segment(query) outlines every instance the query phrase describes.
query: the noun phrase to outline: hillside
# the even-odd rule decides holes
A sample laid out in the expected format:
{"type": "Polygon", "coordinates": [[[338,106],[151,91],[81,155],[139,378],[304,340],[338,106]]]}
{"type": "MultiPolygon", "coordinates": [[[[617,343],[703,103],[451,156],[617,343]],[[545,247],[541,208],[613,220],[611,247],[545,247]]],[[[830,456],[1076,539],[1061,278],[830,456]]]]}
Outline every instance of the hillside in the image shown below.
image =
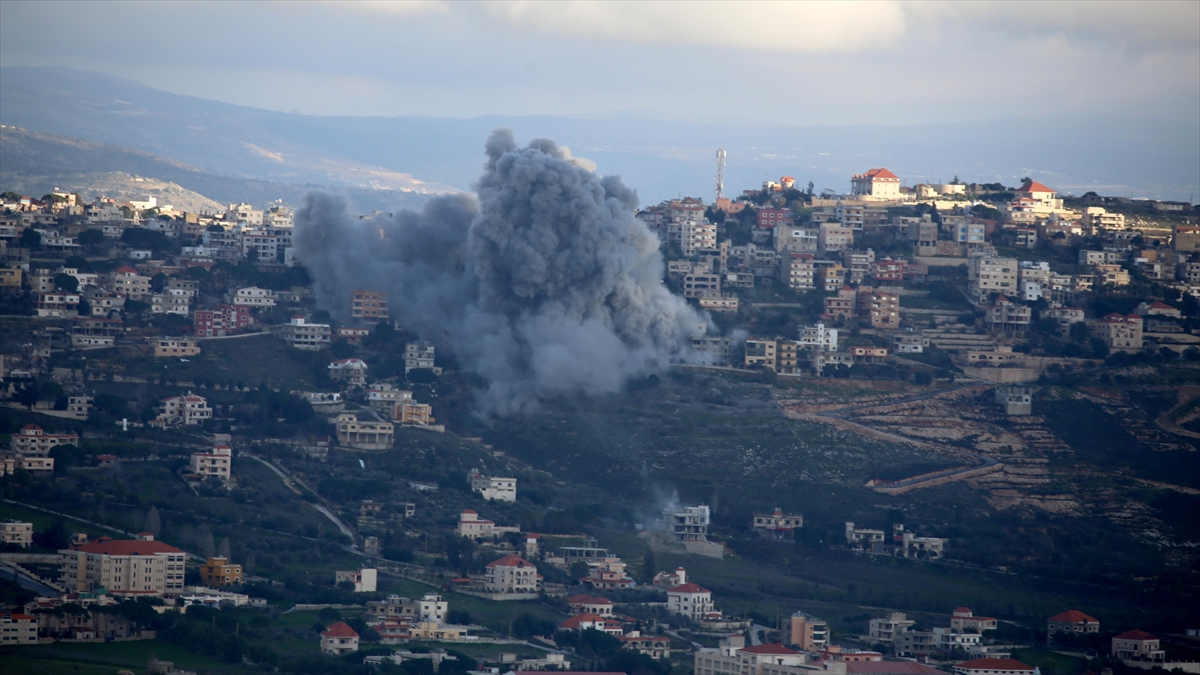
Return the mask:
{"type": "MultiPolygon", "coordinates": [[[[214,210],[222,203],[249,203],[262,205],[277,200],[294,205],[309,191],[323,186],[224,176],[202,170],[182,162],[128,147],[33,131],[5,124],[0,129],[0,186],[7,190],[40,195],[56,187],[76,191],[89,198],[98,194],[124,198],[151,195],[184,210],[214,210]]],[[[347,198],[358,211],[385,210],[417,205],[425,198],[421,195],[390,190],[342,188],[327,188],[347,198]]]]}

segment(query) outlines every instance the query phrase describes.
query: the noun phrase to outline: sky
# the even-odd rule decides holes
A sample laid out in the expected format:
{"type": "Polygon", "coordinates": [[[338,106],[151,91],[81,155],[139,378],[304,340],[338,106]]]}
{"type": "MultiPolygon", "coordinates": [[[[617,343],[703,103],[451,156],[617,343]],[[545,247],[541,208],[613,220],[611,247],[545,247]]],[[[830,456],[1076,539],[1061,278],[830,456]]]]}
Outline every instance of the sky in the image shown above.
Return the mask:
{"type": "Polygon", "coordinates": [[[910,124],[1093,112],[1158,117],[1200,124],[1200,2],[695,2],[254,2],[32,2],[0,0],[0,66],[63,66],[109,73],[172,92],[274,110],[330,115],[474,117],[484,115],[597,115],[753,125],[910,124]]]}

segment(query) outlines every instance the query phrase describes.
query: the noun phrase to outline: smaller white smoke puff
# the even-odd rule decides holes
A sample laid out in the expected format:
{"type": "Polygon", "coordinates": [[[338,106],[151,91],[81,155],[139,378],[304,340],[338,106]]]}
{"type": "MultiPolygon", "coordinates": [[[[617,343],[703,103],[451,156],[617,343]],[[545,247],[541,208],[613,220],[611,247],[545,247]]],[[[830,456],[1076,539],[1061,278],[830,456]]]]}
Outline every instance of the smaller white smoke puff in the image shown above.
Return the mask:
{"type": "Polygon", "coordinates": [[[479,399],[483,414],[507,415],[536,409],[539,401],[566,395],[615,393],[631,378],[661,370],[674,360],[695,360],[690,338],[705,332],[709,320],[662,285],[663,263],[657,238],[633,215],[637,196],[615,177],[598,178],[590,163],[543,139],[518,149],[509,129],[494,132],[485,145],[488,160],[477,186],[478,202],[463,196],[432,199],[419,213],[405,211],[392,218],[355,220],[346,215],[344,203],[321,194],[310,194],[296,216],[296,255],[313,277],[319,303],[346,317],[350,290],[364,288],[390,291],[394,315],[430,336],[445,336],[463,365],[489,382],[479,399]]]}

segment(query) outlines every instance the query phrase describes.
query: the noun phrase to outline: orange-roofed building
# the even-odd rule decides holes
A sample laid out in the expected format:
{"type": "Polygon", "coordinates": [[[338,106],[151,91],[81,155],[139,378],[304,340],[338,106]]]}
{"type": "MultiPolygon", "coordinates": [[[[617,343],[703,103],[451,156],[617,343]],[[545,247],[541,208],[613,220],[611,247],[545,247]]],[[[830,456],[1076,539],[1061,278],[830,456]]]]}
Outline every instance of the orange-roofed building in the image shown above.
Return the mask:
{"type": "Polygon", "coordinates": [[[517,555],[511,554],[486,565],[485,587],[488,592],[510,594],[536,594],[539,589],[539,576],[535,565],[517,555]]]}
{"type": "Polygon", "coordinates": [[[690,582],[671,588],[667,591],[668,601],[668,610],[672,613],[688,617],[697,621],[701,620],[705,614],[711,614],[714,610],[711,591],[690,582]]]}
{"type": "Polygon", "coordinates": [[[588,613],[610,618],[613,614],[613,603],[606,598],[593,596],[585,594],[578,594],[567,597],[566,601],[573,613],[578,614],[588,613]]]}
{"type": "Polygon", "coordinates": [[[1052,635],[1059,632],[1078,634],[1091,634],[1098,633],[1100,629],[1100,624],[1098,620],[1080,611],[1072,609],[1053,616],[1048,619],[1048,633],[1052,635]]]}
{"type": "Polygon", "coordinates": [[[619,636],[624,632],[619,622],[596,614],[584,612],[572,616],[558,625],[559,630],[567,630],[580,631],[592,629],[619,636]]]}
{"type": "Polygon", "coordinates": [[[85,543],[59,552],[62,556],[62,584],[69,592],[90,592],[100,588],[107,589],[114,596],[154,596],[173,595],[183,591],[186,552],[154,539],[112,540],[103,537],[93,543],[85,543]]]}
{"type": "Polygon", "coordinates": [[[1124,661],[1132,661],[1142,663],[1152,663],[1165,661],[1165,651],[1161,649],[1160,639],[1142,630],[1134,629],[1117,635],[1112,638],[1111,649],[1111,655],[1124,661]]]}
{"type": "Polygon", "coordinates": [[[15,645],[38,644],[38,619],[33,616],[20,613],[6,612],[0,612],[0,645],[5,647],[15,645]]]}
{"type": "Polygon", "coordinates": [[[959,675],[1030,675],[1035,672],[1035,668],[1011,658],[983,658],[968,661],[957,664],[953,667],[953,672],[959,675]]]}
{"type": "Polygon", "coordinates": [[[897,175],[885,168],[873,168],[861,174],[852,175],[852,186],[851,195],[866,196],[884,199],[900,199],[901,180],[897,175]]]}
{"type": "Polygon", "coordinates": [[[321,652],[338,656],[358,651],[360,635],[345,623],[339,621],[329,626],[321,634],[321,652]]]}

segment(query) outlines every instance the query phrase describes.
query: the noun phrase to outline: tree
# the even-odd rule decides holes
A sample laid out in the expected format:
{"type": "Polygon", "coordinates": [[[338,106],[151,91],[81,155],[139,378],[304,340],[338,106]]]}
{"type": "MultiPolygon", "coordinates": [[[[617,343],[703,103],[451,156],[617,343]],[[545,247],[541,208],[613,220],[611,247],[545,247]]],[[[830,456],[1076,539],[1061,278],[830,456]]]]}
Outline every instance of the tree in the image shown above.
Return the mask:
{"type": "Polygon", "coordinates": [[[1085,342],[1089,333],[1088,325],[1082,321],[1071,323],[1069,330],[1069,335],[1072,342],[1081,344],[1085,342]]]}
{"type": "Polygon", "coordinates": [[[206,530],[202,539],[201,546],[201,553],[206,558],[212,558],[215,554],[215,544],[213,535],[211,531],[206,530]]]}
{"type": "Polygon", "coordinates": [[[77,291],[79,286],[79,282],[77,278],[71,275],[63,273],[55,274],[54,281],[56,287],[61,290],[73,293],[77,291]]]}
{"type": "Polygon", "coordinates": [[[231,558],[231,544],[228,536],[224,536],[218,548],[218,556],[222,557],[228,560],[231,558]]]}
{"type": "Polygon", "coordinates": [[[158,510],[155,506],[151,506],[145,518],[143,525],[143,529],[153,535],[157,538],[161,531],[161,518],[158,510]]]}
{"type": "Polygon", "coordinates": [[[647,549],[643,556],[642,569],[642,582],[648,584],[652,582],[655,574],[656,563],[654,554],[652,550],[647,549]]]}
{"type": "Polygon", "coordinates": [[[313,323],[322,324],[329,324],[332,319],[331,314],[326,310],[321,309],[313,311],[311,319],[313,323]]]}
{"type": "Polygon", "coordinates": [[[588,577],[589,567],[584,561],[577,561],[570,566],[570,573],[573,578],[578,579],[583,579],[588,577]]]}
{"type": "Polygon", "coordinates": [[[166,286],[169,280],[166,274],[160,272],[156,274],[151,278],[150,283],[151,290],[156,293],[161,293],[166,286]]]}
{"type": "Polygon", "coordinates": [[[349,358],[355,355],[356,351],[353,345],[343,339],[336,339],[330,346],[330,352],[332,356],[340,359],[349,358]]]}
{"type": "Polygon", "coordinates": [[[77,240],[80,245],[89,247],[93,247],[103,243],[105,237],[101,230],[94,228],[89,228],[78,235],[77,240]]]}
{"type": "Polygon", "coordinates": [[[40,398],[40,391],[34,382],[30,382],[23,385],[18,389],[14,398],[17,402],[31,410],[40,398]]]}
{"type": "Polygon", "coordinates": [[[42,244],[42,238],[40,234],[31,227],[26,227],[20,238],[20,243],[21,247],[31,249],[39,249],[42,244]]]}

